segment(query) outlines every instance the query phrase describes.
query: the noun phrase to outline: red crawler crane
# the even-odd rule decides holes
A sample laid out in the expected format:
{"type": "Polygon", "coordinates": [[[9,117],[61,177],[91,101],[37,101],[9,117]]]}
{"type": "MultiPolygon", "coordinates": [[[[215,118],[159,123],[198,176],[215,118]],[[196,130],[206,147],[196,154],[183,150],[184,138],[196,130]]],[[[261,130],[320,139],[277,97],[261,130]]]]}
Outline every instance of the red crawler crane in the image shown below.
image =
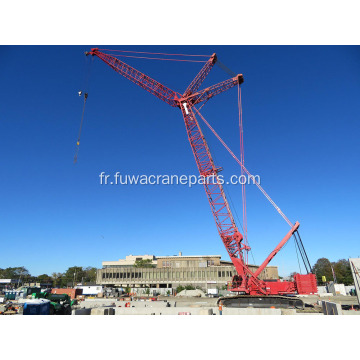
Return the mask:
{"type": "MultiPolygon", "coordinates": [[[[114,70],[123,76],[159,98],[171,106],[180,108],[183,116],[189,141],[192,149],[199,172],[206,180],[204,186],[216,224],[219,234],[235,267],[237,274],[233,279],[231,290],[240,294],[261,296],[268,295],[277,295],[294,294],[302,289],[309,293],[317,292],[315,276],[311,273],[311,268],[297,230],[299,226],[298,222],[293,225],[284,217],[291,227],[291,229],[258,269],[254,273],[248,267],[246,254],[250,249],[237,227],[224,192],[221,182],[217,181],[220,168],[216,167],[203,134],[194,113],[193,108],[200,114],[194,106],[200,103],[204,103],[213,97],[235,86],[243,83],[243,75],[240,74],[232,78],[201,90],[199,88],[217,60],[216,54],[212,55],[188,87],[183,94],[177,93],[115,57],[101,51],[97,48],[93,48],[86,55],[96,56],[102,60],[114,70]],[[308,275],[296,274],[294,282],[267,282],[259,279],[259,275],[273,258],[292,236],[294,235],[301,254],[307,263],[308,275]]],[[[274,301],[274,296],[269,304],[281,304],[285,302],[283,297],[275,296],[279,301],[274,301]]],[[[290,301],[284,306],[294,305],[294,301],[290,301]]],[[[281,210],[274,205],[281,214],[281,210]]],[[[249,296],[242,296],[248,300],[249,296]]],[[[252,303],[255,297],[251,296],[252,303]]],[[[236,301],[242,297],[237,296],[236,301]]],[[[239,164],[246,170],[242,163],[239,164]]]]}

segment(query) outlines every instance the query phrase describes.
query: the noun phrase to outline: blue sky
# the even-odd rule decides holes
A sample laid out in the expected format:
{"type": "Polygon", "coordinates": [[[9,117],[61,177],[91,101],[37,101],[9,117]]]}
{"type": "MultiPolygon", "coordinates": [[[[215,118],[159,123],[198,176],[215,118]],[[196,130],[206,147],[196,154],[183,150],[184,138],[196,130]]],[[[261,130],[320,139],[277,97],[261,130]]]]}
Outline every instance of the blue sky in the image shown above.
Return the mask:
{"type": "MultiPolygon", "coordinates": [[[[130,174],[198,174],[186,134],[181,113],[120,76],[96,57],[91,67],[88,97],[78,163],[72,164],[82,108],[82,100],[76,93],[84,87],[86,60],[84,53],[91,46],[39,46],[21,47],[1,46],[0,89],[0,119],[1,149],[0,267],[26,266],[32,274],[62,272],[72,265],[101,267],[101,261],[121,259],[129,254],[173,255],[181,251],[186,255],[219,254],[228,259],[225,249],[220,239],[202,186],[100,186],[99,172],[130,174]]],[[[261,175],[262,185],[291,221],[300,221],[300,233],[312,264],[321,256],[333,260],[360,256],[359,235],[356,227],[359,220],[359,148],[360,48],[343,46],[135,46],[112,47],[127,50],[200,54],[218,53],[219,60],[235,72],[244,74],[245,81],[242,86],[245,154],[246,165],[250,172],[261,175]]],[[[256,263],[260,263],[288,231],[288,226],[256,188],[248,186],[247,197],[249,239],[256,263]]],[[[237,116],[237,92],[235,88],[208,101],[201,112],[237,155],[239,147],[237,116]]],[[[183,92],[202,64],[133,59],[123,60],[176,91],[183,92]]],[[[218,166],[224,167],[224,176],[239,173],[239,167],[205,126],[201,124],[218,166]]],[[[272,261],[283,275],[298,270],[293,240],[272,261]]],[[[215,66],[205,82],[204,87],[226,79],[230,76],[215,66]]],[[[241,187],[227,187],[237,212],[241,219],[241,187]]]]}

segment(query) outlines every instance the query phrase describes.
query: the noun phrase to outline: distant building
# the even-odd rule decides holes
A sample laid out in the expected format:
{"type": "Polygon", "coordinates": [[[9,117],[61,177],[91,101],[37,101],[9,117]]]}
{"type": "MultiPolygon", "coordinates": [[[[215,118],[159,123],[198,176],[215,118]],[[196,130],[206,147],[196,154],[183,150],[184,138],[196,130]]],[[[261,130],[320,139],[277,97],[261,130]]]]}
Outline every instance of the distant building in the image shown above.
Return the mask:
{"type": "MultiPolygon", "coordinates": [[[[235,268],[231,262],[221,260],[221,255],[213,255],[183,256],[181,252],[176,256],[156,256],[152,255],[134,256],[131,255],[117,261],[103,261],[103,269],[98,269],[96,283],[105,286],[126,287],[175,288],[179,286],[191,285],[206,290],[210,288],[221,288],[229,282],[236,273],[235,268]],[[145,268],[134,267],[135,261],[143,259],[152,259],[152,267],[143,267],[145,268]]],[[[260,278],[266,280],[274,280],[278,279],[278,270],[277,266],[267,266],[260,275],[260,278]]],[[[255,271],[259,266],[253,265],[249,265],[251,271],[255,271]]]]}
{"type": "Polygon", "coordinates": [[[75,289],[81,289],[82,291],[82,295],[93,295],[95,296],[103,292],[103,287],[99,285],[93,284],[95,285],[80,285],[75,287],[75,289]]]}
{"type": "Polygon", "coordinates": [[[105,268],[114,268],[123,267],[134,266],[135,262],[141,260],[151,260],[152,264],[156,265],[156,259],[154,255],[129,255],[124,259],[120,259],[117,261],[103,261],[102,263],[102,267],[105,268]]]}
{"type": "Polygon", "coordinates": [[[0,279],[0,291],[2,290],[11,289],[17,287],[19,283],[19,280],[17,279],[0,279]]]}

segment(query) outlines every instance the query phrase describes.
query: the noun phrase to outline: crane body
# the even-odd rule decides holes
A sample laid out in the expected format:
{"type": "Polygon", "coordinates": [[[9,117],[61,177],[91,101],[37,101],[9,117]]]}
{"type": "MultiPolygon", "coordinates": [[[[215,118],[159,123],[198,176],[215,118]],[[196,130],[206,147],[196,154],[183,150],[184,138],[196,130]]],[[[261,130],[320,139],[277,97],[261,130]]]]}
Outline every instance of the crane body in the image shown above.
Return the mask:
{"type": "MultiPolygon", "coordinates": [[[[96,56],[121,75],[162,100],[169,105],[180,109],[183,117],[188,138],[200,175],[205,179],[204,186],[217,229],[221,239],[237,272],[230,287],[233,292],[250,296],[262,296],[295,294],[298,287],[296,282],[268,282],[260,279],[259,275],[293,235],[297,233],[300,224],[296,222],[291,229],[255,272],[251,271],[247,263],[247,254],[250,248],[238,228],[234,219],[221,182],[217,177],[222,168],[216,167],[207,143],[194,113],[195,105],[206,102],[213,97],[234,87],[239,86],[244,82],[243,75],[239,74],[227,80],[201,90],[199,88],[217,61],[217,57],[214,53],[205,64],[183,94],[174,91],[115,57],[105,53],[94,47],[86,55],[96,56]]],[[[310,273],[306,275],[298,275],[297,282],[313,282],[315,275],[310,273]]]]}

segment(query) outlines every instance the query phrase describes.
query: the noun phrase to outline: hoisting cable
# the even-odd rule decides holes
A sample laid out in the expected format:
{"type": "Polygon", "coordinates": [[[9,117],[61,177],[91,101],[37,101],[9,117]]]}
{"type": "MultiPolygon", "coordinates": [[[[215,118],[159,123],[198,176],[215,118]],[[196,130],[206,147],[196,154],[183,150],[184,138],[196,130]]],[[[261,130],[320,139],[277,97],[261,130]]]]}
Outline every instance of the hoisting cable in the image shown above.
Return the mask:
{"type": "Polygon", "coordinates": [[[209,57],[212,55],[208,55],[190,54],[178,54],[168,53],[154,52],[136,51],[124,50],[106,49],[99,49],[97,50],[104,51],[118,52],[129,53],[147,54],[156,55],[177,56],[181,56],[198,57],[209,57]]]}
{"type": "Polygon", "coordinates": [[[295,240],[300,252],[305,268],[305,269],[307,273],[311,273],[311,265],[308,258],[299,233],[297,230],[295,233],[294,231],[294,236],[295,240]]]}
{"type": "MultiPolygon", "coordinates": [[[[240,147],[240,160],[244,166],[244,152],[243,131],[242,111],[241,92],[241,88],[239,83],[238,85],[238,103],[239,121],[239,125],[240,147]]],[[[243,213],[244,235],[246,244],[248,245],[247,228],[247,222],[246,201],[246,195],[245,182],[242,182],[241,186],[242,188],[242,201],[243,213]]],[[[241,176],[245,175],[244,174],[243,168],[241,166],[241,176]]]]}
{"type": "Polygon", "coordinates": [[[306,252],[298,230],[296,231],[296,235],[297,235],[300,242],[301,246],[303,249],[307,262],[307,263],[309,267],[311,273],[311,265],[306,252]]]}
{"type": "Polygon", "coordinates": [[[181,59],[162,58],[154,57],[136,56],[129,55],[125,55],[115,54],[110,53],[106,55],[109,55],[115,57],[119,57],[136,58],[141,59],[158,60],[173,61],[188,62],[205,63],[208,61],[204,60],[199,60],[181,59]]]}
{"type": "Polygon", "coordinates": [[[88,57],[86,57],[85,62],[85,66],[84,77],[82,82],[83,88],[78,92],[79,96],[84,96],[84,100],[82,113],[80,125],[76,147],[74,159],[74,163],[78,162],[77,161],[78,154],[79,150],[80,140],[82,129],[83,124],[85,107],[90,87],[89,81],[91,73],[92,67],[92,65],[94,61],[94,57],[91,57],[91,58],[90,62],[88,57]]]}
{"type": "MultiPolygon", "coordinates": [[[[78,154],[79,150],[80,140],[83,123],[84,118],[84,114],[86,102],[88,95],[88,93],[85,93],[84,96],[84,100],[82,114],[79,131],[78,138],[76,145],[76,149],[74,159],[74,163],[78,162],[77,161],[78,154]]],[[[79,93],[80,97],[82,94],[81,90],[79,93]]]]}
{"type": "Polygon", "coordinates": [[[197,109],[195,106],[193,107],[203,121],[213,133],[225,148],[235,160],[243,169],[246,174],[251,177],[255,184],[263,194],[288,224],[291,228],[293,225],[287,217],[270,197],[256,180],[255,177],[250,174],[250,173],[241,162],[230,149],[227,145],[216,132],[201,114],[197,109]]]}
{"type": "Polygon", "coordinates": [[[237,74],[227,67],[221,62],[217,58],[216,63],[217,65],[229,75],[232,77],[236,77],[237,74]]]}
{"type": "Polygon", "coordinates": [[[299,267],[299,272],[301,275],[301,269],[300,262],[298,254],[297,242],[295,236],[294,237],[294,242],[297,258],[297,259],[299,267]]]}

